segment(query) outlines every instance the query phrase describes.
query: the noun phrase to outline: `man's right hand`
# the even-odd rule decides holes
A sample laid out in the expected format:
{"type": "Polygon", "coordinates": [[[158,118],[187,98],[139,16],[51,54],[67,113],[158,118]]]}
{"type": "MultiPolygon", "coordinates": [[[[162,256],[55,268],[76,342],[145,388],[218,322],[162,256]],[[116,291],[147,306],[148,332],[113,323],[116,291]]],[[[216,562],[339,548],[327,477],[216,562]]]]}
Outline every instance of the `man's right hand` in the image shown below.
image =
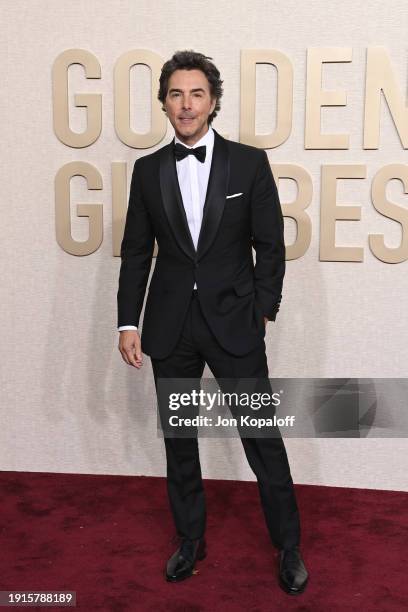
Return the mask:
{"type": "Polygon", "coordinates": [[[140,369],[143,364],[143,359],[141,347],[141,340],[138,331],[134,330],[124,330],[119,332],[119,343],[118,347],[123,359],[127,364],[140,369]]]}

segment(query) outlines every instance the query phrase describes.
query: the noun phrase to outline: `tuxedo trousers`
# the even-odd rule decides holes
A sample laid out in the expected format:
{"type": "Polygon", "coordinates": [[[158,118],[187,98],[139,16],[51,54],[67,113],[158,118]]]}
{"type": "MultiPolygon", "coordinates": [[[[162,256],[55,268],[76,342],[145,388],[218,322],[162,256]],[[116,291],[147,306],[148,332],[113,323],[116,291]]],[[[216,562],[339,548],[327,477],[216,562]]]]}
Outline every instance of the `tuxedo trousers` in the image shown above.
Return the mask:
{"type": "MultiPolygon", "coordinates": [[[[157,379],[174,378],[200,380],[206,363],[216,379],[235,378],[259,378],[268,379],[268,368],[264,342],[244,356],[234,356],[221,347],[206,321],[200,306],[197,290],[193,290],[190,303],[179,340],[170,355],[163,359],[150,358],[157,392],[157,379]]],[[[249,464],[257,479],[259,494],[267,528],[273,545],[279,549],[300,545],[300,523],[298,507],[286,451],[280,432],[277,437],[245,437],[238,432],[249,464]]],[[[176,529],[178,536],[194,539],[202,537],[205,533],[207,512],[199,455],[198,437],[164,437],[167,465],[167,492],[176,529]]]]}

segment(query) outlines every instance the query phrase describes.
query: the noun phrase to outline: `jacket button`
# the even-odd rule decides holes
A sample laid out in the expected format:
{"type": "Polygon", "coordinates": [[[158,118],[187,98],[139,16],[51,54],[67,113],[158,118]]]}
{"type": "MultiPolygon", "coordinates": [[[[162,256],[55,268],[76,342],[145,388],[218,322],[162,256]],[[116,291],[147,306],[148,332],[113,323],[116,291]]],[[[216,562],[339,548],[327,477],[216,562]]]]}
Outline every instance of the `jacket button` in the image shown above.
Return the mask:
{"type": "Polygon", "coordinates": [[[194,267],[197,268],[199,267],[199,263],[197,262],[195,262],[194,267]]]}

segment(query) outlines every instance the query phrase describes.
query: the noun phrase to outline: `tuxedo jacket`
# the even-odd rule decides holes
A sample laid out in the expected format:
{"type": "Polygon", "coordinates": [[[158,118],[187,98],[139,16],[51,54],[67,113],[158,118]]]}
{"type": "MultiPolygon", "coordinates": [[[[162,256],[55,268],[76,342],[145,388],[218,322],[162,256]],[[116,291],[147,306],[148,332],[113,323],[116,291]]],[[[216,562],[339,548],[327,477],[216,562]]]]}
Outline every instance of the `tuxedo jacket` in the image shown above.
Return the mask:
{"type": "Polygon", "coordinates": [[[207,323],[221,346],[235,356],[244,355],[264,342],[265,330],[264,316],[274,321],[280,304],[285,265],[284,224],[278,193],[267,155],[263,149],[227,140],[214,129],[214,147],[200,233],[196,251],[189,229],[177,176],[176,161],[173,149],[174,141],[154,152],[136,160],[133,170],[124,233],[120,251],[121,263],[117,296],[118,325],[138,325],[142,309],[152,261],[155,239],[158,246],[158,253],[146,300],[141,335],[142,352],[160,360],[170,355],[179,339],[195,282],[202,311],[207,323]]]}

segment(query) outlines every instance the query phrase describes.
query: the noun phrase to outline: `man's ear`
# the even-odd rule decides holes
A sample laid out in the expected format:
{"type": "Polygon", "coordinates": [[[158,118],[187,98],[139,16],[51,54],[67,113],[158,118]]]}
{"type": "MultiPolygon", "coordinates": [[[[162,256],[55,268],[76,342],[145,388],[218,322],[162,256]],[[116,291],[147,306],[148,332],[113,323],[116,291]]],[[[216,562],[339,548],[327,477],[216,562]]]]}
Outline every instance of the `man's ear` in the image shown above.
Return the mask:
{"type": "Polygon", "coordinates": [[[212,113],[214,110],[216,105],[217,99],[218,98],[214,98],[212,102],[211,109],[210,115],[211,113],[212,115],[212,113]]]}

